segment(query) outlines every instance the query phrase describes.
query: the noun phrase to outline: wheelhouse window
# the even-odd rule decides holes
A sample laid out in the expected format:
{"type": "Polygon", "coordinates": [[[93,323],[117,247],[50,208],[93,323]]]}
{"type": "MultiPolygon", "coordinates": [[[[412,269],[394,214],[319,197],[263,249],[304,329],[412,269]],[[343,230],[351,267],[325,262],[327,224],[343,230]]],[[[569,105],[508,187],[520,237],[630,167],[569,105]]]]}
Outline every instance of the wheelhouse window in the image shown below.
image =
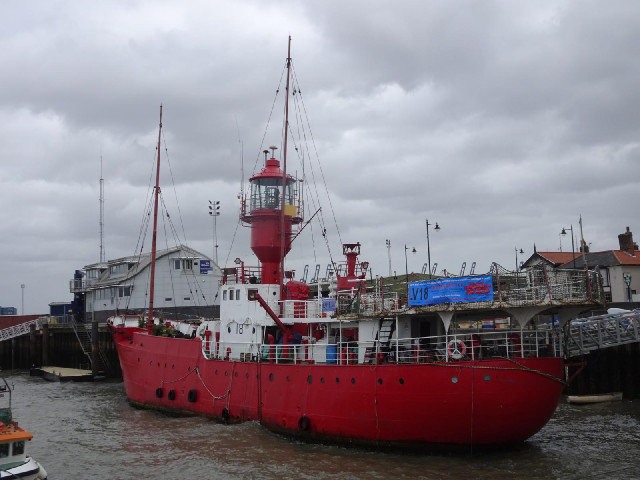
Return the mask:
{"type": "Polygon", "coordinates": [[[3,443],[1,444],[0,445],[0,458],[4,458],[9,456],[9,444],[7,443],[3,443]]]}
{"type": "Polygon", "coordinates": [[[23,441],[15,441],[13,444],[13,455],[15,456],[24,454],[25,450],[25,442],[23,441]]]}
{"type": "Polygon", "coordinates": [[[226,301],[227,299],[227,290],[223,290],[223,300],[226,301]]]}

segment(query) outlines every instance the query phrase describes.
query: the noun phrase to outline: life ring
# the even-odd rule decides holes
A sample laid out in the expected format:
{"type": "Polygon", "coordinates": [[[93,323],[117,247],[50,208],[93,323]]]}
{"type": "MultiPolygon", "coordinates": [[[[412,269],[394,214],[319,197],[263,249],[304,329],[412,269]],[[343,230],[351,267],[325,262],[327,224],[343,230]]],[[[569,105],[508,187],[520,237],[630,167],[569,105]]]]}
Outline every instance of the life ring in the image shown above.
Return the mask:
{"type": "Polygon", "coordinates": [[[168,399],[171,400],[175,400],[176,393],[175,390],[170,390],[168,393],[168,399]]]}
{"type": "Polygon", "coordinates": [[[160,388],[157,388],[155,393],[157,398],[162,398],[163,394],[163,389],[159,387],[160,388]]]}
{"type": "Polygon", "coordinates": [[[189,402],[194,403],[196,402],[197,398],[197,390],[193,389],[191,389],[188,393],[188,394],[187,398],[189,402]]]}
{"type": "Polygon", "coordinates": [[[465,355],[466,351],[466,344],[461,340],[451,340],[447,346],[447,352],[449,357],[455,360],[459,360],[465,355]]]}
{"type": "Polygon", "coordinates": [[[310,427],[310,421],[308,417],[307,416],[303,416],[299,418],[298,426],[299,430],[305,432],[303,431],[308,431],[310,427]]]}

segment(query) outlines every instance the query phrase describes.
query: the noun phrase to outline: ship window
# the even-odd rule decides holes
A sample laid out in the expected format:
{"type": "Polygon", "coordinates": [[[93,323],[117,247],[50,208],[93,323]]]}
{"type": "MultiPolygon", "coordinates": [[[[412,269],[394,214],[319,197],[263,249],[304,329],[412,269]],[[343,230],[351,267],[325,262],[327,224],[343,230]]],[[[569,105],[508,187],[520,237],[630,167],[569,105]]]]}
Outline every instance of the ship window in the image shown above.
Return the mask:
{"type": "Polygon", "coordinates": [[[181,267],[181,263],[180,259],[175,259],[174,262],[174,269],[179,270],[181,267]]]}
{"type": "Polygon", "coordinates": [[[8,456],[9,454],[9,444],[5,443],[1,444],[0,445],[0,458],[3,458],[8,456]]]}
{"type": "Polygon", "coordinates": [[[223,290],[223,300],[225,300],[226,302],[227,298],[227,290],[223,290]]]}
{"type": "Polygon", "coordinates": [[[25,454],[24,453],[25,449],[25,442],[23,441],[17,441],[13,443],[13,456],[25,454]]]}
{"type": "Polygon", "coordinates": [[[190,297],[184,297],[183,300],[188,301],[190,301],[190,297]]]}
{"type": "Polygon", "coordinates": [[[172,297],[165,297],[165,301],[167,302],[171,302],[172,301],[172,297]]]}
{"type": "Polygon", "coordinates": [[[240,289],[236,290],[236,300],[240,300],[240,290],[238,290],[240,289]]]}
{"type": "Polygon", "coordinates": [[[232,289],[230,290],[229,291],[229,298],[230,300],[234,300],[234,290],[232,289]]]}

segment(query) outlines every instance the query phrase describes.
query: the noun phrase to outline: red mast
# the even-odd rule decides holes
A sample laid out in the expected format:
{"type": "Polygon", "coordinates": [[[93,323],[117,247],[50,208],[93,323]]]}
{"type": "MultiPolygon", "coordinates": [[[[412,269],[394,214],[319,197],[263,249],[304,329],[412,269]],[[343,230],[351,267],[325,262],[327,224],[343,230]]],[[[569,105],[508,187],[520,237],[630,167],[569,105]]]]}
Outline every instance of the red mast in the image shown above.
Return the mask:
{"type": "MultiPolygon", "coordinates": [[[[289,36],[288,43],[287,66],[287,79],[286,86],[285,109],[285,125],[283,152],[283,166],[282,189],[282,198],[281,205],[285,206],[285,196],[287,176],[287,154],[288,132],[288,115],[289,101],[290,79],[291,55],[291,36],[289,36]]],[[[284,237],[285,233],[285,212],[283,207],[281,214],[281,248],[280,257],[281,255],[278,282],[281,287],[284,285],[284,269],[285,247],[285,241],[284,237]]]]}
{"type": "Polygon", "coordinates": [[[160,161],[161,138],[162,122],[162,104],[160,107],[160,118],[157,151],[157,157],[156,180],[154,192],[154,210],[153,229],[152,242],[151,261],[150,284],[150,296],[148,312],[148,318],[147,325],[148,333],[151,334],[153,326],[153,311],[154,289],[156,254],[157,232],[158,204],[158,198],[160,190],[159,183],[160,161]]]}

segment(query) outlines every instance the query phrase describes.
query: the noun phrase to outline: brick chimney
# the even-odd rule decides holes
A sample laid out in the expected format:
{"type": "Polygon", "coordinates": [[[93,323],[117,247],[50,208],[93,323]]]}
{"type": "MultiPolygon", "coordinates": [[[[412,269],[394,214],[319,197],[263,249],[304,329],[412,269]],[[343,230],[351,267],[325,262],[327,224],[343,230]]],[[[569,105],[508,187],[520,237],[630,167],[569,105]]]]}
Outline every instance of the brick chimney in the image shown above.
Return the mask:
{"type": "Polygon", "coordinates": [[[627,225],[626,232],[618,235],[620,250],[627,252],[631,255],[635,255],[635,252],[638,248],[637,244],[633,243],[632,233],[627,225]]]}

